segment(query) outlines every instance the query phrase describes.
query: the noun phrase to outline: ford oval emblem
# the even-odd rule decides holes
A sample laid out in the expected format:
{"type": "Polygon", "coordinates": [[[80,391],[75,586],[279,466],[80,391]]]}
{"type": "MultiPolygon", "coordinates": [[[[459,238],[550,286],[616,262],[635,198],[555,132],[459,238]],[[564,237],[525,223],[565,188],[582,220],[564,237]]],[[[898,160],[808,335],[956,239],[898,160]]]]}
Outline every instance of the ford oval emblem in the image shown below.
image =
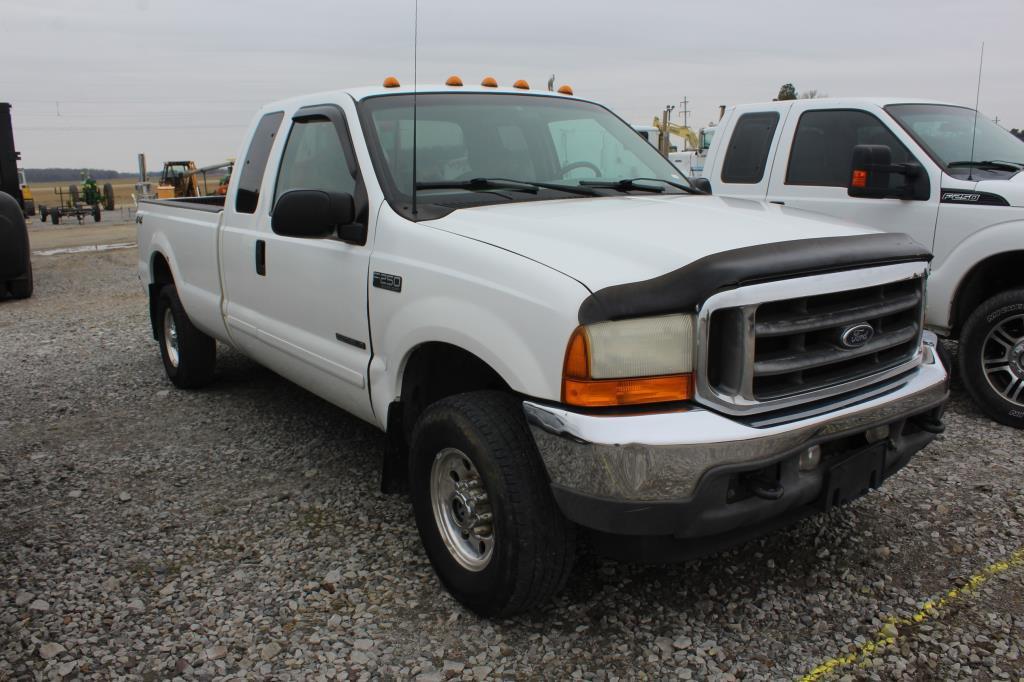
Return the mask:
{"type": "Polygon", "coordinates": [[[873,338],[875,331],[870,324],[864,322],[851,325],[843,329],[840,334],[840,342],[843,347],[850,349],[860,348],[873,338]]]}

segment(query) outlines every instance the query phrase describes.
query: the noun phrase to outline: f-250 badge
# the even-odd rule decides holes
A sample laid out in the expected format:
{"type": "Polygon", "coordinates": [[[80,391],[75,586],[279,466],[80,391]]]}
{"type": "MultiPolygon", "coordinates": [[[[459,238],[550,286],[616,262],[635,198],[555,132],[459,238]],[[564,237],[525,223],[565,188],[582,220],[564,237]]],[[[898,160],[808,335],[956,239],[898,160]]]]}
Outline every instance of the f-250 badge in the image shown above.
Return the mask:
{"type": "Polygon", "coordinates": [[[402,288],[402,277],[398,275],[374,271],[372,282],[374,287],[396,292],[401,292],[402,288]]]}

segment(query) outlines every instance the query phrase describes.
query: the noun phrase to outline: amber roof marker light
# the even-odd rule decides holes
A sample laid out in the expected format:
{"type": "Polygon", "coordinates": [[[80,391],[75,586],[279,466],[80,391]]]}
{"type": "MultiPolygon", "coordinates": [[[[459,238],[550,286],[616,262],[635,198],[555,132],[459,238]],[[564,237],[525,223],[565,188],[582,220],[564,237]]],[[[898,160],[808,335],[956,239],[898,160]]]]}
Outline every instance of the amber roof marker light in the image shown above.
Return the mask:
{"type": "Polygon", "coordinates": [[[527,81],[523,79],[519,79],[513,84],[513,88],[526,90],[531,89],[527,81]]]}
{"type": "Polygon", "coordinates": [[[481,82],[481,86],[494,88],[498,87],[498,83],[495,78],[490,76],[485,76],[481,82]]]}
{"type": "Polygon", "coordinates": [[[570,85],[564,84],[558,88],[557,92],[561,94],[570,96],[575,94],[574,93],[573,89],[570,85]]]}
{"type": "Polygon", "coordinates": [[[392,76],[389,76],[384,79],[383,83],[383,87],[388,88],[393,88],[400,87],[400,83],[396,77],[392,76]]]}
{"type": "Polygon", "coordinates": [[[444,85],[454,87],[462,87],[463,83],[462,79],[456,75],[451,75],[446,81],[444,85]]]}

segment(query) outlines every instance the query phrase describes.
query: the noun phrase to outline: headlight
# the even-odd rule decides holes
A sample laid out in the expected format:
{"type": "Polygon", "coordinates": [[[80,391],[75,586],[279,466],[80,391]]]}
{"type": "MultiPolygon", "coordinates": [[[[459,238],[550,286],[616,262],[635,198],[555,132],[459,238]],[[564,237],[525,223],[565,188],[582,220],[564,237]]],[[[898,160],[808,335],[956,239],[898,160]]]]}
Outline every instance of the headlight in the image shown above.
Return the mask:
{"type": "Polygon", "coordinates": [[[578,327],[570,337],[563,370],[562,400],[568,404],[591,407],[676,401],[690,399],[693,394],[693,359],[694,317],[682,314],[600,323],[578,327]]]}

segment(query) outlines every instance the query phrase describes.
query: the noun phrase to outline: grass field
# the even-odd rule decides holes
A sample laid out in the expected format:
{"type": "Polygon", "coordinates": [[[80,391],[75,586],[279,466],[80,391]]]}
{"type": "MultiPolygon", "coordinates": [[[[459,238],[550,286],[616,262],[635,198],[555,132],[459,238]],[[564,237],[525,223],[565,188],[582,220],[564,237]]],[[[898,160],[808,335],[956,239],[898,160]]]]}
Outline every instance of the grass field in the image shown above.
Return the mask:
{"type": "MultiPolygon", "coordinates": [[[[29,186],[31,190],[37,207],[42,205],[53,206],[61,204],[61,196],[57,193],[59,188],[63,193],[64,201],[68,201],[68,189],[72,182],[56,182],[52,183],[31,183],[29,186]]],[[[105,183],[109,182],[114,186],[115,207],[133,205],[132,195],[134,191],[135,179],[116,179],[96,181],[101,191],[105,183]]]]}
{"type": "MultiPolygon", "coordinates": [[[[53,182],[49,183],[33,183],[29,184],[37,207],[42,205],[53,206],[61,203],[61,197],[57,190],[63,191],[64,201],[68,201],[68,189],[72,182],[53,182]]],[[[127,179],[98,180],[97,184],[102,192],[104,184],[108,182],[113,185],[115,200],[115,208],[135,205],[132,196],[135,191],[136,178],[127,179]]],[[[216,190],[220,177],[212,174],[207,178],[207,188],[211,193],[216,190]]],[[[150,176],[154,192],[158,183],[159,177],[150,176]]],[[[200,178],[200,191],[203,189],[201,176],[200,178]]]]}

